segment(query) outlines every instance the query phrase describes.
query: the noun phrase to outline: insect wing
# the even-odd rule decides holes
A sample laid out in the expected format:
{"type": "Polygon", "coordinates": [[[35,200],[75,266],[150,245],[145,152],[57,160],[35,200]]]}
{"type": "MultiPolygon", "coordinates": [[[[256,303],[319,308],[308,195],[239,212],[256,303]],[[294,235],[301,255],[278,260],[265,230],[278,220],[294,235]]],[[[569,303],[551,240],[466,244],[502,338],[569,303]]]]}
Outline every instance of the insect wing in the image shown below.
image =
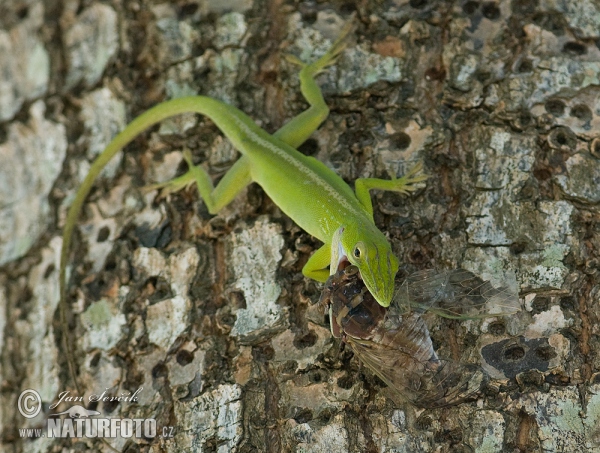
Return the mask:
{"type": "Polygon", "coordinates": [[[434,408],[457,404],[473,397],[479,390],[486,379],[486,375],[480,367],[436,358],[424,361],[417,358],[398,349],[366,340],[348,338],[347,340],[356,355],[370,370],[384,381],[401,399],[423,408],[434,408]]]}
{"type": "Polygon", "coordinates": [[[399,288],[394,298],[394,303],[405,310],[410,309],[421,311],[431,311],[445,317],[455,319],[469,319],[512,314],[520,310],[516,279],[514,275],[497,286],[493,286],[490,282],[482,279],[471,272],[463,269],[443,271],[426,270],[409,275],[399,288]]]}

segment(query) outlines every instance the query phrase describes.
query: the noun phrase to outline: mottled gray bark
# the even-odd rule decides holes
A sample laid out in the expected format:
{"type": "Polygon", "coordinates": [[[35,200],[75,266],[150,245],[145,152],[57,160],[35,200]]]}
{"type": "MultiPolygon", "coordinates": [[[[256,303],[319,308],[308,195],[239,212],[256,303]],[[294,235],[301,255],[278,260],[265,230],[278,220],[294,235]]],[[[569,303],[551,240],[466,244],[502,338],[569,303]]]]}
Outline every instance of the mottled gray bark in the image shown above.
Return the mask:
{"type": "Polygon", "coordinates": [[[140,187],[169,179],[184,170],[180,151],[186,147],[218,177],[227,170],[238,155],[208,120],[190,114],[165,122],[139,138],[104,172],[84,208],[69,268],[69,339],[75,350],[80,396],[69,374],[58,316],[58,259],[65,213],[92,160],[130,119],[164,99],[200,92],[235,104],[271,133],[306,107],[298,89],[297,68],[282,57],[288,52],[310,61],[325,51],[355,8],[350,4],[311,2],[190,1],[186,2],[0,1],[0,340],[2,346],[0,424],[3,451],[110,451],[108,444],[119,451],[501,452],[600,451],[600,398],[598,342],[600,248],[600,6],[594,0],[473,2],[399,1],[361,3],[356,11],[356,31],[338,62],[318,77],[332,114],[302,149],[333,168],[350,183],[358,177],[392,177],[423,161],[430,178],[423,189],[409,197],[388,193],[374,195],[376,223],[389,237],[406,273],[426,268],[466,268],[483,276],[501,276],[516,271],[524,309],[511,317],[459,322],[428,317],[434,345],[442,357],[482,365],[492,378],[477,400],[448,408],[425,410],[394,402],[392,392],[335,341],[316,306],[322,286],[301,277],[302,264],[319,244],[293,224],[254,184],[218,215],[210,217],[194,188],[162,198],[140,187]],[[19,428],[43,428],[50,413],[68,410],[74,400],[54,406],[66,392],[103,418],[154,418],[165,439],[24,439],[19,428]],[[44,403],[38,416],[27,419],[18,410],[18,397],[26,388],[37,391],[44,403]],[[87,403],[93,394],[130,395],[139,390],[134,401],[87,403]]]}

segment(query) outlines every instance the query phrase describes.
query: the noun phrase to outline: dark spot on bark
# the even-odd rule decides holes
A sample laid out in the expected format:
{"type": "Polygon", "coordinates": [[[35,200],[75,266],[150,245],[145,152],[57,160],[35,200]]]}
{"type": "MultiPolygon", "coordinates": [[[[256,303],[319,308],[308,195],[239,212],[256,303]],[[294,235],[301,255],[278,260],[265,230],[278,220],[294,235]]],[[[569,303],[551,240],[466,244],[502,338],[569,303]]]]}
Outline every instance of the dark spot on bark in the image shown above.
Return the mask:
{"type": "Polygon", "coordinates": [[[90,365],[91,368],[93,368],[97,367],[101,358],[101,353],[97,352],[99,353],[94,354],[94,355],[90,361],[89,365],[90,365]]]}
{"type": "Polygon", "coordinates": [[[172,240],[172,229],[169,221],[166,221],[156,228],[150,228],[148,224],[146,223],[135,228],[134,233],[141,246],[146,247],[150,247],[163,248],[172,240]]]}
{"type": "MultiPolygon", "coordinates": [[[[545,382],[546,382],[552,385],[561,386],[565,386],[570,385],[571,381],[569,376],[565,374],[559,373],[554,373],[547,375],[545,378],[545,382]]],[[[591,382],[592,385],[596,382],[591,382]]]]}
{"type": "Polygon", "coordinates": [[[406,149],[410,146],[411,142],[411,139],[409,135],[403,132],[399,132],[394,134],[389,139],[395,144],[398,149],[402,150],[406,149]]]}
{"type": "Polygon", "coordinates": [[[461,429],[457,428],[450,430],[443,430],[437,431],[434,435],[434,440],[438,443],[449,443],[453,445],[452,450],[454,452],[459,452],[458,448],[461,448],[457,444],[462,441],[463,435],[461,429]]]}
{"type": "Polygon", "coordinates": [[[43,278],[46,279],[50,277],[56,268],[57,267],[53,264],[51,264],[46,267],[46,268],[43,275],[43,278]]]}
{"type": "Polygon", "coordinates": [[[517,382],[522,386],[533,386],[537,387],[543,384],[544,375],[537,370],[526,370],[516,376],[517,382]]]}
{"type": "Polygon", "coordinates": [[[432,81],[443,81],[446,77],[446,71],[444,67],[434,67],[427,69],[425,72],[425,76],[427,80],[432,81]]]}
{"type": "Polygon", "coordinates": [[[578,104],[571,108],[570,115],[585,122],[587,122],[591,120],[593,116],[591,109],[587,105],[583,104],[578,104]]]}
{"type": "Polygon", "coordinates": [[[16,12],[17,17],[22,20],[23,19],[24,19],[28,16],[29,10],[29,8],[28,7],[24,5],[24,6],[18,8],[16,12]]]}
{"type": "Polygon", "coordinates": [[[513,361],[519,360],[525,356],[525,352],[524,348],[518,345],[515,345],[508,348],[504,351],[504,357],[506,360],[513,361]]]}
{"type": "Polygon", "coordinates": [[[161,362],[156,365],[153,368],[151,372],[153,379],[159,379],[164,378],[168,376],[168,369],[166,365],[161,362]]]}
{"type": "Polygon", "coordinates": [[[600,138],[596,138],[591,142],[590,147],[590,152],[592,156],[598,159],[600,159],[600,138]]]}
{"type": "Polygon", "coordinates": [[[313,418],[313,414],[311,410],[307,408],[294,407],[292,410],[292,414],[291,418],[293,418],[296,422],[300,424],[310,422],[313,418]]]}
{"type": "Polygon", "coordinates": [[[549,113],[555,117],[559,117],[563,115],[565,111],[565,104],[562,100],[558,99],[549,99],[545,104],[545,110],[549,113]]]}
{"type": "Polygon", "coordinates": [[[161,277],[157,277],[153,276],[153,277],[148,278],[144,284],[144,287],[148,295],[148,300],[151,305],[169,298],[172,297],[171,286],[165,279],[161,277]]]}
{"type": "Polygon", "coordinates": [[[492,75],[491,72],[484,70],[478,69],[475,73],[475,78],[478,82],[483,83],[485,83],[490,80],[492,75]]]}
{"type": "Polygon", "coordinates": [[[535,349],[535,352],[536,356],[540,358],[541,360],[548,361],[556,357],[557,355],[554,349],[549,345],[545,346],[543,346],[535,349]]]}
{"type": "Polygon", "coordinates": [[[340,7],[340,11],[343,15],[347,15],[352,13],[356,11],[357,9],[356,4],[353,2],[344,2],[340,7]]]}
{"type": "Polygon", "coordinates": [[[299,349],[303,349],[312,346],[316,343],[318,336],[312,330],[304,335],[295,337],[293,343],[295,347],[299,349]]]}
{"type": "Polygon", "coordinates": [[[532,302],[532,314],[538,314],[549,309],[550,301],[551,300],[547,297],[541,296],[536,296],[532,302]]]}
{"type": "Polygon", "coordinates": [[[510,245],[510,252],[514,255],[518,255],[522,253],[526,250],[527,246],[528,245],[524,242],[520,241],[516,242],[515,242],[510,245]]]}
{"type": "Polygon", "coordinates": [[[110,230],[107,226],[103,226],[98,232],[96,241],[99,243],[105,242],[108,238],[110,234],[110,230]]]}
{"type": "Polygon", "coordinates": [[[325,377],[322,371],[320,370],[313,370],[308,373],[308,377],[310,382],[315,384],[320,383],[325,381],[325,377]]]}
{"type": "Polygon", "coordinates": [[[430,429],[433,423],[433,422],[432,418],[428,415],[423,415],[422,413],[422,415],[418,417],[415,423],[415,427],[419,430],[424,431],[426,431],[430,429]]]}
{"type": "Polygon", "coordinates": [[[476,12],[479,7],[479,3],[475,1],[467,1],[463,6],[463,12],[468,15],[471,15],[476,12]]]}
{"type": "Polygon", "coordinates": [[[578,56],[586,54],[587,50],[587,47],[582,43],[574,41],[570,41],[570,42],[565,43],[563,47],[563,52],[571,55],[578,56]]]}
{"type": "Polygon", "coordinates": [[[305,4],[309,6],[299,8],[303,21],[305,22],[309,25],[311,25],[315,23],[317,19],[317,11],[314,6],[315,5],[311,2],[304,2],[301,4],[305,4]]]}
{"type": "Polygon", "coordinates": [[[355,379],[347,375],[341,377],[337,380],[337,384],[340,388],[348,390],[349,389],[354,385],[355,379]]]}
{"type": "Polygon", "coordinates": [[[176,360],[179,365],[184,366],[188,365],[192,362],[194,358],[194,354],[192,352],[185,350],[179,350],[176,356],[176,360]]]}
{"type": "Polygon", "coordinates": [[[575,299],[574,297],[569,295],[570,296],[564,296],[559,299],[559,304],[562,309],[567,310],[573,310],[575,307],[575,299]]]}
{"type": "Polygon", "coordinates": [[[428,5],[428,0],[410,0],[409,3],[409,5],[413,8],[417,9],[421,9],[428,5]]]}
{"type": "Polygon", "coordinates": [[[517,66],[517,72],[522,73],[527,73],[532,71],[533,69],[533,64],[531,60],[529,59],[522,59],[517,66]]]}
{"type": "Polygon", "coordinates": [[[555,149],[559,149],[567,151],[573,150],[575,149],[577,140],[575,135],[571,129],[563,126],[560,126],[553,129],[548,136],[548,142],[551,147],[555,149]]]}
{"type": "Polygon", "coordinates": [[[180,7],[179,14],[180,19],[184,19],[185,17],[193,15],[198,10],[199,6],[197,3],[185,3],[180,7]]]}
{"type": "Polygon", "coordinates": [[[267,85],[271,85],[275,83],[277,81],[278,73],[275,71],[265,71],[261,73],[261,82],[267,85]]]}
{"type": "Polygon", "coordinates": [[[551,32],[557,36],[561,36],[565,34],[565,30],[567,25],[564,18],[562,14],[555,12],[549,12],[542,12],[538,13],[533,16],[533,23],[541,27],[542,28],[551,32]]]}
{"type": "Polygon", "coordinates": [[[140,449],[139,445],[133,442],[128,442],[125,447],[123,451],[123,453],[140,453],[141,450],[140,449]]]}
{"type": "Polygon", "coordinates": [[[524,16],[528,15],[533,14],[536,9],[538,5],[538,0],[513,0],[511,6],[512,13],[518,16],[524,16]]]}
{"type": "Polygon", "coordinates": [[[272,360],[275,354],[273,347],[269,344],[261,344],[263,345],[255,346],[252,350],[252,354],[254,359],[262,363],[272,360]]]}
{"type": "Polygon", "coordinates": [[[483,16],[490,20],[496,20],[500,17],[501,13],[499,8],[497,4],[495,3],[485,3],[482,8],[482,10],[483,16]]]}
{"type": "Polygon", "coordinates": [[[324,408],[318,415],[318,419],[325,425],[330,421],[334,414],[333,413],[331,409],[327,408],[324,408]]]}
{"type": "Polygon", "coordinates": [[[317,140],[313,138],[310,138],[304,142],[298,149],[300,152],[308,156],[312,156],[316,154],[319,150],[319,146],[317,140]]]}
{"type": "Polygon", "coordinates": [[[504,334],[506,330],[505,325],[503,321],[493,321],[488,327],[489,332],[494,335],[502,335],[504,334]]]}
{"type": "Polygon", "coordinates": [[[103,412],[109,414],[113,413],[118,406],[120,401],[114,400],[103,401],[103,412]]]}

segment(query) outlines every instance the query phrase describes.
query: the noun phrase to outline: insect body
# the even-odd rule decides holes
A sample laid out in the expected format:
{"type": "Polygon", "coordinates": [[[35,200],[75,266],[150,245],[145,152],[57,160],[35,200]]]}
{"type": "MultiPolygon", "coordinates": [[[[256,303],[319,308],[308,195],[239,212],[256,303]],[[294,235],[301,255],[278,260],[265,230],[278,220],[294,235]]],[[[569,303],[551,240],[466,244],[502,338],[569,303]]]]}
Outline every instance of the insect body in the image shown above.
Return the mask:
{"type": "Polygon", "coordinates": [[[465,400],[476,394],[488,377],[479,366],[439,358],[434,349],[427,326],[421,316],[424,310],[433,310],[441,315],[454,318],[482,316],[484,310],[496,310],[489,305],[500,307],[504,314],[514,310],[518,301],[516,291],[508,287],[495,288],[489,282],[483,281],[469,271],[459,270],[441,272],[429,271],[420,272],[409,276],[399,288],[389,308],[381,307],[367,290],[356,267],[349,266],[330,277],[320,300],[329,310],[332,334],[348,343],[358,358],[402,398],[418,406],[431,408],[455,404],[465,400]]]}

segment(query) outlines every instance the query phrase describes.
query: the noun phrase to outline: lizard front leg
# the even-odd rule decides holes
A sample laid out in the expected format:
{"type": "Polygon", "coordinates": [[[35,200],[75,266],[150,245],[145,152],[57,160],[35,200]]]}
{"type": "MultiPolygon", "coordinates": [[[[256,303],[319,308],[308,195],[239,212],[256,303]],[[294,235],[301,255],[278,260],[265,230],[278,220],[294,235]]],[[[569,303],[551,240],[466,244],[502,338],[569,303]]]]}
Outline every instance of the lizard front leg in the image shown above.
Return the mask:
{"type": "Polygon", "coordinates": [[[388,191],[393,191],[407,194],[417,189],[416,184],[425,181],[429,177],[421,173],[423,168],[422,163],[418,163],[407,173],[403,177],[389,180],[373,178],[360,178],[355,181],[355,194],[371,217],[373,213],[372,203],[369,191],[373,189],[388,191]]]}

